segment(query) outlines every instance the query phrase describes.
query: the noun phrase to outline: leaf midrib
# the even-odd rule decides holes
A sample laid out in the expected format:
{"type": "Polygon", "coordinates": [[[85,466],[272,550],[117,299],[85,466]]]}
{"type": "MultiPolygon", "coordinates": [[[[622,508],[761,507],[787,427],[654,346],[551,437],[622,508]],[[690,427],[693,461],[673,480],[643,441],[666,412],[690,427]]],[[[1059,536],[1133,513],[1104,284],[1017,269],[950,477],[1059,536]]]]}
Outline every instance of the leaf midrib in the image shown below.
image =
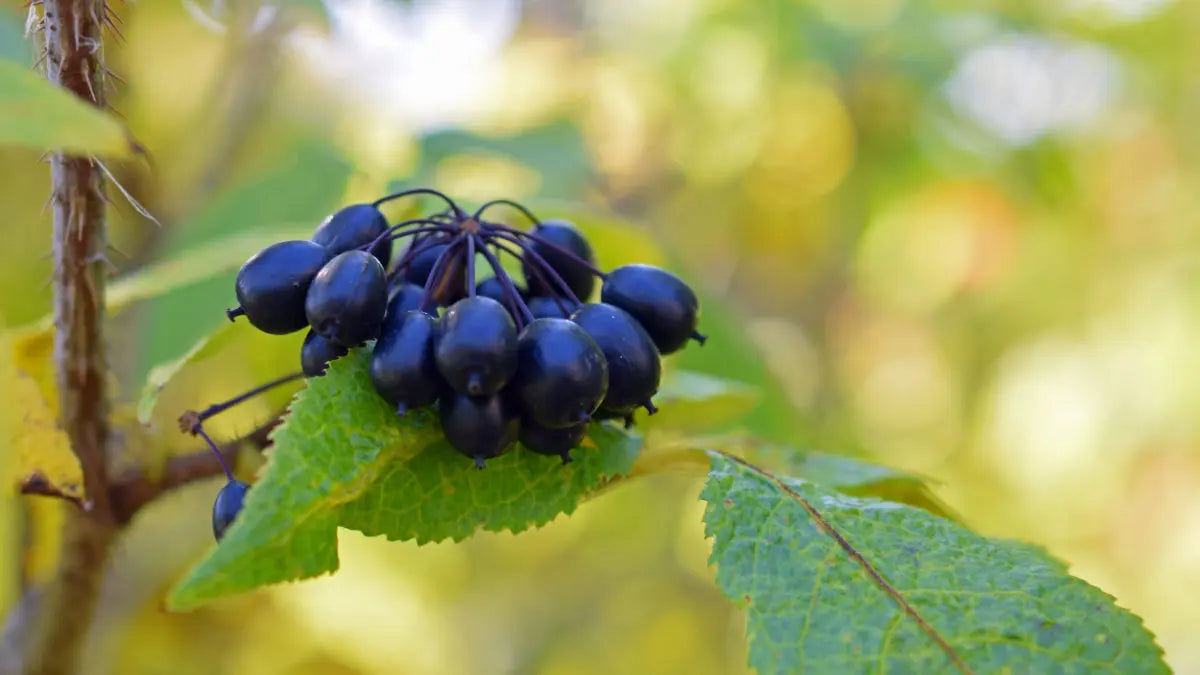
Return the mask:
{"type": "Polygon", "coordinates": [[[763,478],[801,506],[811,519],[818,530],[833,539],[846,555],[859,564],[874,584],[891,598],[900,608],[943,652],[951,663],[964,675],[975,675],[970,667],[944,636],[927,621],[899,590],[884,578],[883,574],[836,529],[809,501],[776,476],[740,457],[717,450],[708,450],[710,456],[726,459],[763,478]]]}

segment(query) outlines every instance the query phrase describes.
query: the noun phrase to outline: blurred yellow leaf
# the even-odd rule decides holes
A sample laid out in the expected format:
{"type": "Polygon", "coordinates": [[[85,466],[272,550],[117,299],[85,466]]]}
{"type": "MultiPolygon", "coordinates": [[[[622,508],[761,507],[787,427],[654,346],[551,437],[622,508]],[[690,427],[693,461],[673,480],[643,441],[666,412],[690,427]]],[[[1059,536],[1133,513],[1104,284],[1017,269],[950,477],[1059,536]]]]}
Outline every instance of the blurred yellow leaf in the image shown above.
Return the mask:
{"type": "Polygon", "coordinates": [[[20,371],[14,371],[4,386],[6,390],[13,393],[14,405],[6,410],[11,447],[15,449],[18,463],[17,474],[23,491],[29,493],[59,495],[81,503],[85,497],[81,467],[71,450],[68,437],[57,425],[56,418],[34,379],[20,371]]]}
{"type": "Polygon", "coordinates": [[[47,327],[38,326],[16,331],[10,334],[11,346],[11,359],[5,367],[10,367],[36,385],[36,390],[52,418],[56,418],[58,413],[57,389],[54,379],[54,371],[52,362],[53,342],[54,332],[47,327]]]}
{"type": "Polygon", "coordinates": [[[16,62],[0,60],[0,143],[22,145],[40,150],[64,150],[69,152],[120,157],[130,155],[133,146],[124,128],[114,117],[50,83],[36,71],[16,62]]]}

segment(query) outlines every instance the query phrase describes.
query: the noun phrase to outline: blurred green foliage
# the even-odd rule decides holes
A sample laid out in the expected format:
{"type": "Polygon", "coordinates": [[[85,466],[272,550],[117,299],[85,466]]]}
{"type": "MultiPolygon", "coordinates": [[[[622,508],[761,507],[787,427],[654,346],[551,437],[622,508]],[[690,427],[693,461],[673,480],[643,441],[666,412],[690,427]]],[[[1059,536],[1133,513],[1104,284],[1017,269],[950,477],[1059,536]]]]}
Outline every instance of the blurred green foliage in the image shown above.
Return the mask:
{"type": "MultiPolygon", "coordinates": [[[[112,259],[119,276],[234,233],[315,223],[337,205],[374,197],[396,181],[432,183],[471,202],[497,196],[577,202],[641,225],[703,294],[709,345],[682,354],[676,365],[760,386],[762,402],[741,426],[788,444],[851,453],[935,479],[935,494],[975,530],[1038,542],[1146,619],[1178,673],[1200,669],[1200,608],[1179,591],[1200,585],[1200,378],[1200,319],[1197,126],[1200,6],[1178,0],[997,1],[973,8],[932,0],[836,0],[466,3],[434,20],[430,3],[355,0],[332,6],[322,24],[310,10],[271,12],[254,3],[168,2],[115,4],[124,38],[105,45],[117,81],[111,102],[152,158],[112,164],[115,176],[165,224],[159,229],[111,193],[112,259]]],[[[341,532],[341,574],[240,598],[182,616],[158,609],[166,589],[207,550],[212,483],[182,489],[140,515],[119,548],[87,662],[92,673],[591,672],[737,672],[745,668],[744,619],[713,587],[695,480],[667,475],[607,495],[536,531],[419,547],[341,532]]],[[[35,151],[0,147],[0,201],[9,209],[0,225],[0,324],[24,325],[49,308],[48,176],[35,151]]],[[[123,311],[108,327],[121,402],[134,404],[151,367],[179,356],[221,323],[232,296],[228,267],[220,276],[123,311]]],[[[189,442],[168,432],[173,414],[219,399],[295,362],[295,341],[263,339],[212,360],[163,390],[152,432],[176,452],[189,442]]],[[[1,565],[0,603],[45,573],[52,519],[5,496],[0,506],[4,550],[35,549],[1,565]]],[[[0,16],[0,57],[32,65],[20,2],[0,16]]],[[[221,421],[221,437],[245,432],[283,404],[271,399],[221,421]]]]}

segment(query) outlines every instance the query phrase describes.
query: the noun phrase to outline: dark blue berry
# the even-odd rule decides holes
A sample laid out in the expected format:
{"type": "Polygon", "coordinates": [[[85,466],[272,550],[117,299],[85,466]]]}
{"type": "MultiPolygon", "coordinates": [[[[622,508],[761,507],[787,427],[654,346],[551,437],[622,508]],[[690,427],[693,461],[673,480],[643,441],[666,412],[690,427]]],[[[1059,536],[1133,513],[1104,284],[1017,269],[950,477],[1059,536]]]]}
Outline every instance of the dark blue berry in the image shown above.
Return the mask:
{"type": "MultiPolygon", "coordinates": [[[[450,259],[443,263],[440,278],[432,284],[431,293],[434,302],[442,306],[447,306],[466,296],[466,279],[465,254],[461,249],[451,253],[450,259]]],[[[408,265],[404,274],[405,281],[424,288],[438,258],[450,246],[449,237],[434,234],[433,238],[419,239],[413,246],[423,245],[432,240],[445,240],[426,249],[416,255],[408,265]]]]}
{"type": "Polygon", "coordinates": [[[579,306],[565,298],[558,298],[543,296],[534,296],[527,301],[527,305],[534,318],[567,318],[579,306]]]}
{"type": "Polygon", "coordinates": [[[474,459],[478,468],[483,468],[484,460],[504,454],[512,445],[518,436],[519,418],[515,407],[504,393],[497,393],[489,396],[473,397],[455,393],[447,393],[439,399],[439,415],[444,435],[451,446],[461,453],[474,459]]]}
{"type": "Polygon", "coordinates": [[[309,241],[296,240],[282,242],[269,246],[250,258],[239,270],[235,284],[235,291],[240,307],[228,312],[231,319],[243,313],[252,325],[266,333],[275,334],[287,334],[304,328],[307,323],[305,316],[305,301],[310,285],[319,272],[333,257],[325,247],[309,241]]]}
{"type": "Polygon", "coordinates": [[[423,288],[407,282],[400,281],[391,285],[389,292],[389,299],[386,314],[400,316],[409,311],[420,309],[420,305],[423,294],[423,288]]]}
{"type": "Polygon", "coordinates": [[[242,509],[245,497],[251,486],[239,480],[230,480],[219,491],[213,505],[212,524],[215,539],[220,541],[228,528],[233,522],[242,509]]]}
{"type": "MultiPolygon", "coordinates": [[[[595,278],[591,270],[560,250],[564,250],[589,264],[594,265],[595,259],[592,249],[586,239],[571,223],[560,220],[545,220],[529,231],[540,240],[528,239],[525,243],[525,248],[539,255],[565,282],[578,299],[585,302],[594,290],[595,278]]],[[[563,295],[561,288],[537,262],[533,255],[527,252],[523,256],[522,269],[532,295],[563,295]]]]}
{"type": "Polygon", "coordinates": [[[307,318],[314,331],[326,339],[343,346],[352,347],[376,337],[387,307],[387,287],[384,270],[378,259],[364,251],[352,250],[340,254],[323,267],[311,284],[305,304],[307,318]]]}
{"type": "MultiPolygon", "coordinates": [[[[476,289],[476,295],[490,298],[499,302],[506,307],[509,307],[509,297],[505,290],[505,285],[496,277],[490,277],[478,283],[476,289]]],[[[526,296],[524,289],[513,284],[519,299],[524,300],[526,296]]]]}
{"type": "Polygon", "coordinates": [[[593,339],[604,354],[608,365],[609,375],[608,389],[600,408],[610,413],[631,413],[639,404],[651,412],[655,410],[651,398],[657,391],[661,375],[661,359],[652,339],[635,319],[623,310],[604,303],[586,303],[574,312],[571,319],[582,327],[593,339]]]}
{"type": "Polygon", "coordinates": [[[650,335],[661,354],[668,354],[677,351],[692,337],[703,343],[705,337],[696,332],[700,311],[699,302],[693,290],[679,278],[663,269],[644,264],[632,264],[612,269],[601,287],[601,301],[621,308],[637,319],[650,335]]]}
{"type": "Polygon", "coordinates": [[[586,435],[589,425],[587,421],[563,428],[553,429],[544,427],[527,418],[521,420],[518,439],[523,446],[535,453],[562,457],[563,465],[571,461],[570,450],[579,446],[586,435]]]}
{"type": "Polygon", "coordinates": [[[562,428],[586,422],[605,397],[608,385],[608,370],[604,354],[594,340],[577,324],[565,319],[536,319],[525,327],[519,336],[517,372],[510,388],[520,404],[524,417],[548,428],[562,428]]]}
{"type": "Polygon", "coordinates": [[[438,321],[432,316],[417,309],[400,314],[389,313],[383,325],[380,336],[374,347],[370,368],[370,376],[376,392],[403,414],[412,408],[428,405],[436,400],[444,385],[435,363],[434,350],[438,321]]]}
{"type": "Polygon", "coordinates": [[[347,354],[348,350],[346,347],[330,342],[310,329],[301,347],[301,364],[304,374],[308,377],[317,377],[324,373],[329,362],[347,354]]]}
{"type": "MultiPolygon", "coordinates": [[[[312,237],[312,241],[326,247],[334,255],[370,244],[375,241],[388,229],[389,225],[383,214],[373,204],[355,204],[343,208],[327,217],[317,228],[312,237]]],[[[391,259],[391,241],[383,241],[371,250],[385,267],[391,259]]]]}
{"type": "Polygon", "coordinates": [[[489,298],[476,296],[460,300],[449,307],[442,317],[440,335],[435,351],[437,366],[445,380],[455,391],[472,396],[487,396],[498,391],[511,379],[517,368],[517,333],[513,319],[501,304],[489,298]]]}

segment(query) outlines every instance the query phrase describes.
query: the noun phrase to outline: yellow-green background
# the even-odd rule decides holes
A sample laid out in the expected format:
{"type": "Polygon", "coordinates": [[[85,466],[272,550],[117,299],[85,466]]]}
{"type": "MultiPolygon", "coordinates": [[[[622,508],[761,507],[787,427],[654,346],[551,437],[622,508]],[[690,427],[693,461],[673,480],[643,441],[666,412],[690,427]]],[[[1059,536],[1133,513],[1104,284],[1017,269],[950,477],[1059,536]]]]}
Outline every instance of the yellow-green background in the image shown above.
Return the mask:
{"type": "MultiPolygon", "coordinates": [[[[312,225],[338,205],[376,196],[397,178],[432,184],[472,202],[499,195],[545,203],[571,201],[620,214],[657,236],[672,265],[704,294],[709,322],[738,326],[679,359],[685,365],[761,383],[766,397],[746,428],[808,447],[854,453],[931,477],[935,491],[977,531],[1038,542],[1147,620],[1179,673],[1200,671],[1200,331],[1200,7],[1185,0],[1064,0],[963,3],[910,0],[680,0],[525,3],[519,17],[502,3],[343,2],[324,25],[310,2],[294,15],[243,3],[156,1],[114,4],[123,39],[108,41],[114,107],[151,156],[111,167],[127,189],[163,222],[161,229],[141,218],[113,191],[111,260],[122,271],[248,228],[312,225]]],[[[184,616],[159,610],[163,589],[208,547],[213,481],[181,491],[142,513],[119,544],[86,661],[93,673],[717,673],[743,670],[742,620],[713,587],[694,477],[664,475],[610,494],[536,532],[418,548],[341,533],[342,572],[333,578],[276,588],[184,616]]],[[[35,152],[0,148],[0,322],[16,327],[49,310],[48,170],[35,152]]],[[[121,401],[134,400],[146,372],[221,324],[232,291],[227,275],[125,311],[110,329],[121,401]]],[[[54,506],[1,501],[0,608],[11,604],[21,584],[43,579],[53,557],[54,506]]],[[[244,367],[233,360],[164,399],[166,405],[200,406],[252,384],[244,367]]],[[[0,14],[0,56],[32,63],[37,56],[21,37],[26,13],[11,0],[0,14]]],[[[250,428],[262,406],[226,423],[225,434],[250,428]]]]}

